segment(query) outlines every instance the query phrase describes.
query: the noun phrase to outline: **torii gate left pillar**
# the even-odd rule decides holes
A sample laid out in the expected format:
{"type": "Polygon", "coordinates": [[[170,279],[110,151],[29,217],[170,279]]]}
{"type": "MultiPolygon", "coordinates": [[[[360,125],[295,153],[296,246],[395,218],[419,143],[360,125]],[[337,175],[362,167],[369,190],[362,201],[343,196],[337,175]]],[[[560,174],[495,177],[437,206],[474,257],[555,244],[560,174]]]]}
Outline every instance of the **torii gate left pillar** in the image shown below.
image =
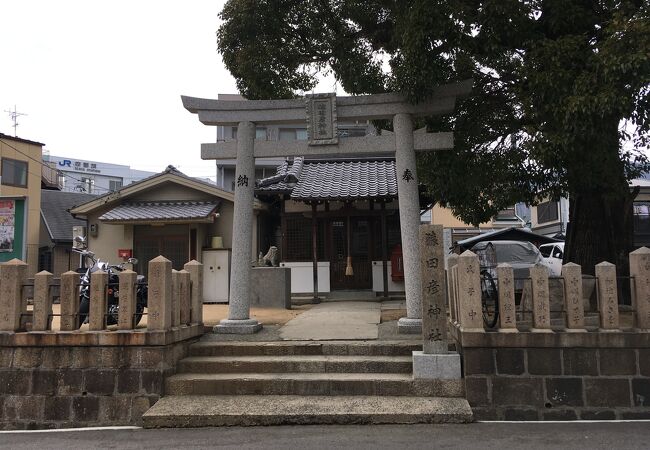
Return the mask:
{"type": "Polygon", "coordinates": [[[316,94],[304,100],[224,101],[182,97],[185,108],[199,115],[199,120],[206,125],[238,126],[238,141],[202,145],[202,159],[236,159],[235,203],[233,227],[233,246],[230,294],[229,316],[214,328],[217,333],[255,333],[262,325],[249,317],[250,305],[253,197],[254,189],[254,157],[306,156],[337,156],[395,154],[396,163],[407,311],[407,316],[397,322],[401,333],[421,333],[422,303],[419,240],[419,198],[415,156],[415,151],[439,150],[453,148],[453,135],[449,133],[427,133],[423,130],[413,131],[413,116],[438,115],[453,112],[456,97],[468,94],[471,89],[471,80],[465,82],[439,87],[430,100],[414,105],[398,94],[383,94],[349,97],[337,97],[333,94],[316,94]],[[275,141],[255,141],[255,125],[289,124],[304,123],[306,105],[310,141],[279,142],[275,141]],[[375,136],[338,138],[337,120],[359,121],[393,119],[394,132],[375,136]]]}

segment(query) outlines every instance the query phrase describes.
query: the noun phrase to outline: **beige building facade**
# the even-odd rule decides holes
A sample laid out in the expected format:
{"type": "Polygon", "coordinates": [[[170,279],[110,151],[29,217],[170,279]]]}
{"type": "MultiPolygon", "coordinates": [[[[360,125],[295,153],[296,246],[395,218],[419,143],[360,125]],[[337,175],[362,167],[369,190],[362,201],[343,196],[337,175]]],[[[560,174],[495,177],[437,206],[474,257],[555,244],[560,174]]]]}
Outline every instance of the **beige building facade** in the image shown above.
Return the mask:
{"type": "MultiPolygon", "coordinates": [[[[127,186],[115,192],[98,197],[71,210],[74,217],[86,220],[88,247],[100,258],[116,264],[132,256],[140,260],[134,270],[147,276],[148,261],[160,255],[170,259],[174,269],[180,270],[186,262],[194,259],[201,262],[203,250],[211,248],[214,243],[213,238],[219,238],[220,246],[227,249],[232,247],[233,194],[220,189],[211,184],[185,175],[170,166],[165,171],[127,186]]],[[[263,208],[260,202],[255,203],[255,218],[263,208]]],[[[251,261],[255,259],[259,248],[254,243],[251,261]]],[[[256,232],[257,220],[254,221],[252,233],[256,232]]]]}
{"type": "Polygon", "coordinates": [[[8,261],[16,257],[28,263],[28,275],[33,276],[38,269],[40,218],[41,184],[43,174],[42,151],[44,144],[20,138],[10,136],[0,133],[0,262],[8,261]]]}

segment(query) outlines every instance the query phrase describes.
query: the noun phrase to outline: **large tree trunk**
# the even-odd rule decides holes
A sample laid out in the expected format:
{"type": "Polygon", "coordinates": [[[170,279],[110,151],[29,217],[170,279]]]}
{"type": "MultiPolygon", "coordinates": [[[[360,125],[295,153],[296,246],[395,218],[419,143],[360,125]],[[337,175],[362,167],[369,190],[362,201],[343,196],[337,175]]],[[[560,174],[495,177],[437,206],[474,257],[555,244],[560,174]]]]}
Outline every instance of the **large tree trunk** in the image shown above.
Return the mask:
{"type": "MultiPolygon", "coordinates": [[[[639,190],[631,190],[625,175],[624,163],[619,153],[618,118],[606,117],[584,117],[584,122],[592,124],[592,132],[577,135],[571,146],[574,159],[569,162],[567,172],[570,189],[569,196],[570,207],[569,216],[570,224],[567,237],[564,262],[572,262],[582,265],[582,273],[593,275],[595,271],[595,265],[605,261],[616,264],[618,276],[629,276],[628,254],[633,248],[633,201],[639,190]]],[[[622,286],[630,283],[618,283],[622,286]]]]}
{"type": "Polygon", "coordinates": [[[601,262],[606,261],[616,264],[618,276],[629,276],[628,255],[633,248],[633,221],[632,210],[633,202],[636,192],[625,192],[619,195],[604,195],[600,192],[595,192],[585,193],[575,193],[570,196],[570,225],[568,230],[564,262],[573,262],[581,265],[583,273],[593,275],[595,265],[601,262]]]}

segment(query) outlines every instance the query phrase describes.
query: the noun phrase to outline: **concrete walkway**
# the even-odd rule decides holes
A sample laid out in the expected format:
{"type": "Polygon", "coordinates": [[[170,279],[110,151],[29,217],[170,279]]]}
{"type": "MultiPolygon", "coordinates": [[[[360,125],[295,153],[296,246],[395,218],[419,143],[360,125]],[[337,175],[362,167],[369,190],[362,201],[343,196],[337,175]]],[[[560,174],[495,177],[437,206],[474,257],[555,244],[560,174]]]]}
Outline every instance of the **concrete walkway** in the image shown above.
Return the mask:
{"type": "Polygon", "coordinates": [[[284,340],[373,340],[378,338],[378,328],[381,318],[381,304],[376,302],[325,302],[314,306],[309,310],[287,322],[280,330],[280,337],[284,340]]]}

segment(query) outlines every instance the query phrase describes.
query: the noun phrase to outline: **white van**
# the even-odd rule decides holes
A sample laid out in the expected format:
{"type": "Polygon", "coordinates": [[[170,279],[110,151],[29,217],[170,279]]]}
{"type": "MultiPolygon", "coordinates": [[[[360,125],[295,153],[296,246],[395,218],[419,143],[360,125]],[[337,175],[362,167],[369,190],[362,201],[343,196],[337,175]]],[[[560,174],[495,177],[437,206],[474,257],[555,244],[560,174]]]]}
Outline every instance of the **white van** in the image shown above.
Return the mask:
{"type": "Polygon", "coordinates": [[[561,274],[565,242],[559,242],[557,243],[549,243],[540,245],[539,249],[544,261],[549,268],[549,276],[560,276],[561,274]]]}

